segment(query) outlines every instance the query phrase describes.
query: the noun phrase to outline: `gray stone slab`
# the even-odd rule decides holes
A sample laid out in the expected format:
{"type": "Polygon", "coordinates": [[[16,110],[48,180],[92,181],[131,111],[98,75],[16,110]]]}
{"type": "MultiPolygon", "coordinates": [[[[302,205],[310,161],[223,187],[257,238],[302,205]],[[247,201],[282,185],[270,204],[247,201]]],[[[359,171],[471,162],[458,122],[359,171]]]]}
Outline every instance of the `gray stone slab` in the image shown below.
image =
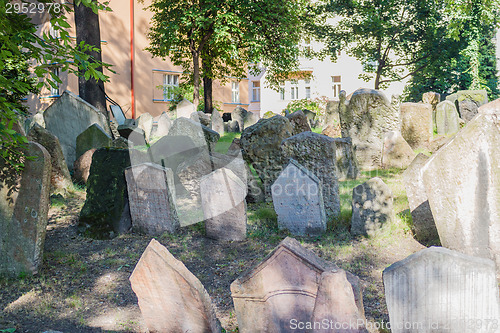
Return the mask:
{"type": "Polygon", "coordinates": [[[128,198],[133,229],[149,235],[158,236],[165,232],[174,233],[180,227],[179,220],[177,213],[175,189],[172,170],[152,163],[142,163],[144,164],[134,165],[129,168],[125,169],[125,176],[127,184],[128,198]]]}
{"type": "Polygon", "coordinates": [[[452,102],[446,100],[438,104],[436,108],[436,123],[437,133],[441,135],[451,135],[457,133],[459,129],[459,116],[455,106],[452,102]]]}
{"type": "Polygon", "coordinates": [[[189,118],[192,113],[195,112],[194,105],[194,104],[189,101],[185,99],[183,99],[176,107],[176,117],[178,118],[182,117],[189,118]]]}
{"type": "Polygon", "coordinates": [[[225,132],[224,127],[224,123],[222,118],[218,110],[214,109],[211,116],[211,128],[220,135],[224,135],[225,132]]]}
{"type": "Polygon", "coordinates": [[[336,157],[337,175],[339,180],[356,179],[359,172],[357,159],[355,154],[353,150],[352,140],[349,138],[332,138],[335,142],[336,148],[336,157]]]}
{"type": "Polygon", "coordinates": [[[392,265],[384,270],[383,277],[387,306],[389,314],[392,333],[407,332],[461,332],[468,333],[499,332],[498,324],[500,320],[499,309],[499,292],[495,272],[495,263],[491,260],[469,256],[443,248],[433,247],[420,251],[392,265]]]}
{"type": "Polygon", "coordinates": [[[168,135],[170,128],[172,125],[172,121],[167,113],[163,112],[159,117],[157,121],[157,125],[153,130],[152,137],[160,138],[164,136],[168,135]]]}
{"type": "Polygon", "coordinates": [[[433,109],[431,104],[417,103],[401,103],[401,133],[403,137],[413,149],[420,147],[429,142],[433,136],[433,109]]]}
{"type": "Polygon", "coordinates": [[[399,131],[390,131],[385,134],[383,144],[381,164],[383,168],[396,168],[403,169],[408,167],[415,157],[415,154],[409,144],[405,140],[399,131]]]}
{"type": "Polygon", "coordinates": [[[149,142],[150,140],[151,135],[153,126],[153,117],[148,113],[142,113],[136,120],[137,127],[143,130],[145,135],[146,142],[149,142]]]}
{"type": "Polygon", "coordinates": [[[169,131],[169,136],[188,136],[195,145],[199,148],[211,153],[214,149],[216,144],[220,137],[218,133],[207,127],[203,125],[199,122],[196,122],[191,119],[185,118],[177,118],[173,123],[169,131]]]}
{"type": "Polygon", "coordinates": [[[108,147],[112,146],[113,138],[107,133],[97,124],[92,124],[84,131],[77,136],[76,141],[76,148],[75,155],[77,160],[82,154],[91,149],[95,149],[103,147],[108,147]]]}

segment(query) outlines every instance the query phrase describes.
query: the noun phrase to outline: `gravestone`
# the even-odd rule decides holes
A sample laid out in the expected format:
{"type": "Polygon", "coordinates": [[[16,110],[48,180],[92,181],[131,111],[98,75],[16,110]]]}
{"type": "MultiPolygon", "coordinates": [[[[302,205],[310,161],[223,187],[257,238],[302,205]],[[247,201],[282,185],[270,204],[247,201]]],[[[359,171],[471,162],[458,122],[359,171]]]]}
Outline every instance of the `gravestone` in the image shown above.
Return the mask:
{"type": "Polygon", "coordinates": [[[157,125],[156,129],[153,130],[152,137],[155,137],[160,138],[164,136],[168,135],[172,122],[170,118],[167,113],[163,112],[162,112],[157,121],[157,125]]]}
{"type": "Polygon", "coordinates": [[[462,90],[447,96],[446,99],[454,104],[461,101],[468,100],[472,101],[479,107],[483,105],[488,103],[488,94],[486,90],[462,90]]]}
{"type": "Polygon", "coordinates": [[[305,115],[309,123],[311,128],[316,127],[318,126],[316,119],[316,113],[306,109],[303,109],[302,111],[305,115]]]}
{"type": "Polygon", "coordinates": [[[177,170],[178,166],[185,161],[203,152],[207,152],[201,147],[197,147],[190,137],[181,135],[177,136],[171,135],[167,135],[158,140],[149,148],[148,153],[154,163],[169,168],[173,170],[177,170]]]}
{"type": "Polygon", "coordinates": [[[32,122],[31,120],[30,126],[32,126],[35,124],[37,124],[44,128],[46,127],[45,122],[43,112],[37,112],[34,116],[33,114],[32,122]]]}
{"type": "Polygon", "coordinates": [[[224,124],[224,128],[225,132],[236,133],[240,132],[240,130],[238,122],[235,120],[229,120],[228,122],[224,124]],[[227,129],[226,127],[227,125],[227,129]]]}
{"type": "Polygon", "coordinates": [[[438,104],[436,108],[436,123],[437,133],[441,135],[451,135],[457,133],[459,129],[459,118],[458,113],[454,104],[447,100],[438,104]]]}
{"type": "Polygon", "coordinates": [[[439,237],[431,210],[429,204],[422,177],[422,168],[428,160],[427,156],[421,153],[419,153],[407,169],[403,172],[403,180],[407,195],[412,218],[416,239],[422,242],[431,242],[435,243],[439,241],[439,237]]]}
{"type": "Polygon", "coordinates": [[[90,169],[90,173],[87,183],[87,197],[80,213],[78,228],[80,232],[86,236],[99,239],[105,239],[112,238],[118,234],[127,232],[130,228],[130,224],[123,224],[124,221],[122,217],[127,200],[127,186],[124,173],[125,169],[131,166],[129,151],[127,149],[105,148],[100,148],[94,152],[90,169]]]}
{"type": "Polygon", "coordinates": [[[337,175],[339,180],[356,179],[358,175],[358,163],[355,155],[353,149],[352,142],[351,138],[333,138],[336,148],[336,159],[337,175]]]}
{"type": "Polygon", "coordinates": [[[181,261],[175,259],[169,251],[153,238],[145,250],[130,277],[131,286],[138,299],[139,307],[149,332],[202,332],[221,333],[221,327],[214,310],[210,297],[201,283],[184,265],[181,261]]]}
{"type": "Polygon", "coordinates": [[[262,117],[262,119],[269,119],[278,115],[278,114],[275,113],[271,111],[268,111],[264,113],[262,117]]]}
{"type": "Polygon", "coordinates": [[[264,187],[266,200],[271,202],[271,186],[279,175],[283,168],[284,160],[280,148],[281,142],[292,135],[293,128],[288,119],[281,116],[276,116],[268,119],[261,119],[254,125],[244,130],[241,136],[240,142],[244,159],[253,166],[264,187]]]}
{"type": "Polygon", "coordinates": [[[305,114],[300,110],[292,113],[286,116],[286,117],[290,122],[293,128],[292,134],[295,135],[305,131],[311,131],[308,120],[305,114]]]}
{"type": "Polygon", "coordinates": [[[90,173],[90,169],[92,162],[93,155],[96,150],[95,148],[89,150],[80,156],[75,162],[73,168],[74,172],[72,177],[79,183],[86,184],[90,173]]]}
{"type": "Polygon", "coordinates": [[[431,92],[427,92],[422,95],[422,101],[423,103],[432,105],[433,108],[440,102],[441,96],[439,93],[431,92]]]}
{"type": "Polygon", "coordinates": [[[34,142],[29,142],[27,146],[26,155],[34,157],[34,160],[24,160],[25,165],[20,177],[9,165],[1,161],[0,173],[0,275],[18,278],[21,273],[35,274],[42,263],[45,237],[50,203],[51,169],[51,157],[43,146],[34,142]]]}
{"type": "MultiPolygon", "coordinates": [[[[294,320],[298,322],[309,322],[312,316],[318,292],[318,287],[322,273],[330,271],[338,272],[337,266],[318,257],[311,251],[301,246],[299,242],[292,238],[287,237],[261,262],[239,277],[231,285],[231,294],[234,304],[240,333],[265,332],[297,332],[292,325],[294,320]]],[[[349,282],[351,283],[358,309],[363,309],[361,290],[356,278],[347,272],[349,282]]]]}
{"type": "Polygon", "coordinates": [[[129,140],[122,137],[116,137],[118,138],[114,139],[111,146],[115,148],[122,148],[126,149],[130,147],[129,146],[133,145],[129,140]]]}
{"type": "Polygon", "coordinates": [[[384,270],[383,277],[387,305],[391,326],[391,332],[395,333],[404,332],[498,332],[499,312],[499,302],[497,281],[495,275],[495,263],[491,260],[469,256],[444,248],[432,247],[420,251],[392,265],[384,270]]]}
{"type": "Polygon", "coordinates": [[[463,119],[466,123],[470,121],[478,112],[478,105],[474,102],[470,100],[464,100],[459,102],[458,103],[458,111],[461,119],[463,119]]]}
{"type": "Polygon", "coordinates": [[[321,181],[312,173],[293,159],[290,159],[289,163],[276,180],[271,188],[274,208],[278,217],[278,225],[280,229],[288,229],[292,234],[301,236],[308,235],[318,235],[326,232],[326,215],[324,205],[321,181]]]}
{"type": "Polygon", "coordinates": [[[334,139],[323,135],[312,132],[303,132],[294,136],[287,138],[282,141],[281,148],[285,164],[288,159],[294,159],[317,177],[322,182],[322,190],[326,216],[327,220],[336,219],[340,216],[340,207],[339,192],[336,161],[337,149],[334,139]]]}
{"type": "Polygon", "coordinates": [[[165,232],[174,233],[180,227],[175,200],[175,189],[172,170],[150,163],[142,163],[144,164],[134,165],[124,170],[127,184],[128,198],[133,229],[143,233],[154,236],[158,236],[165,232]]]}
{"type": "Polygon", "coordinates": [[[91,125],[95,123],[99,125],[107,134],[111,136],[108,122],[104,114],[87,102],[70,92],[64,91],[60,97],[43,112],[45,128],[59,139],[64,156],[68,167],[71,172],[73,164],[76,159],[76,142],[77,136],[84,131],[91,125]]]}
{"type": "Polygon", "coordinates": [[[207,151],[212,152],[216,144],[220,137],[218,133],[203,125],[199,123],[187,118],[177,118],[173,123],[171,127],[169,132],[169,136],[188,136],[196,146],[207,151]]]}
{"type": "Polygon", "coordinates": [[[121,125],[125,124],[126,120],[125,114],[123,112],[120,106],[116,105],[110,105],[110,109],[112,113],[114,118],[118,125],[121,125]]]}
{"type": "Polygon", "coordinates": [[[190,115],[190,119],[197,123],[199,123],[208,128],[211,128],[211,123],[210,119],[211,115],[209,114],[207,114],[202,111],[196,111],[198,112],[194,112],[190,115]]]}
{"type": "Polygon", "coordinates": [[[243,131],[245,127],[244,122],[245,119],[248,112],[247,110],[240,106],[237,106],[231,113],[231,117],[232,121],[236,121],[238,123],[240,131],[243,131]]]}
{"type": "Polygon", "coordinates": [[[415,103],[401,103],[401,119],[402,123],[401,128],[401,133],[403,137],[408,143],[412,149],[418,148],[427,143],[433,138],[433,110],[431,104],[415,103]]]}
{"type": "Polygon", "coordinates": [[[145,138],[148,143],[150,140],[152,130],[153,126],[153,117],[148,113],[142,113],[136,120],[137,127],[143,130],[145,134],[145,138]]]}
{"type": "Polygon", "coordinates": [[[243,122],[244,129],[251,126],[258,122],[259,119],[258,115],[252,112],[248,111],[245,116],[243,122]]]}
{"type": "Polygon", "coordinates": [[[381,162],[381,154],[384,142],[384,136],[388,131],[400,131],[400,112],[397,103],[392,104],[381,91],[370,89],[358,89],[352,95],[348,104],[345,106],[346,100],[345,94],[340,94],[340,105],[339,109],[341,124],[342,137],[351,137],[357,160],[361,169],[366,170],[376,169],[380,168],[381,162]]]}
{"type": "Polygon", "coordinates": [[[500,228],[500,108],[486,108],[471,121],[447,144],[436,153],[432,155],[422,170],[424,184],[441,242],[442,246],[470,255],[494,259],[500,268],[500,239],[498,235],[500,228]]]}
{"type": "Polygon", "coordinates": [[[403,169],[409,166],[415,156],[415,154],[410,146],[403,137],[400,132],[396,131],[390,131],[385,134],[383,147],[381,164],[383,168],[396,168],[403,169]]]}
{"type": "Polygon", "coordinates": [[[77,160],[82,154],[91,149],[95,149],[103,147],[108,147],[112,146],[113,138],[108,134],[97,124],[93,124],[87,128],[87,129],[77,136],[76,141],[76,150],[75,155],[77,160]]]}
{"type": "Polygon", "coordinates": [[[352,202],[351,234],[356,236],[360,235],[367,236],[373,236],[385,223],[389,223],[393,217],[393,199],[392,194],[388,186],[380,178],[375,177],[360,185],[353,189],[352,202]]]}
{"type": "Polygon", "coordinates": [[[71,178],[64,156],[61,146],[57,137],[38,124],[36,122],[31,128],[28,135],[29,140],[39,143],[47,150],[51,157],[51,185],[52,191],[64,190],[69,188],[72,184],[71,178]]]}
{"type": "Polygon", "coordinates": [[[195,112],[194,104],[189,101],[185,99],[183,99],[176,107],[176,117],[178,118],[182,117],[187,118],[189,118],[192,113],[195,112]]]}
{"type": "Polygon", "coordinates": [[[336,124],[340,124],[339,109],[339,101],[328,101],[326,104],[324,123],[324,128],[328,127],[329,126],[335,126],[336,124]]]}
{"type": "Polygon", "coordinates": [[[137,125],[127,124],[126,125],[122,125],[118,126],[118,131],[121,137],[125,138],[126,139],[134,145],[142,145],[146,144],[145,138],[145,134],[143,130],[135,126],[137,125]]]}
{"type": "Polygon", "coordinates": [[[221,136],[224,135],[224,123],[222,118],[218,110],[214,109],[211,116],[211,128],[221,136]]]}
{"type": "Polygon", "coordinates": [[[224,241],[240,241],[246,239],[247,220],[245,199],[247,192],[247,186],[232,170],[225,168],[220,168],[201,178],[200,187],[202,205],[205,221],[205,228],[207,237],[224,241]]]}
{"type": "Polygon", "coordinates": [[[340,138],[341,136],[341,132],[340,123],[332,123],[327,126],[322,130],[321,134],[324,135],[334,138],[340,138]]]}

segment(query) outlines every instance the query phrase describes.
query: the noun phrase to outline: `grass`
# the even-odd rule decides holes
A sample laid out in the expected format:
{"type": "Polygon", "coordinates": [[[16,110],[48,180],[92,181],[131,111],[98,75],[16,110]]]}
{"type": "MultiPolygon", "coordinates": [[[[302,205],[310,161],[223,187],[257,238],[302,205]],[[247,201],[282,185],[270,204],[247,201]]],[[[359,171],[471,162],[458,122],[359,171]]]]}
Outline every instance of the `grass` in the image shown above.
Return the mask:
{"type": "Polygon", "coordinates": [[[222,136],[220,138],[215,147],[215,152],[217,152],[223,154],[227,153],[228,149],[232,142],[235,138],[240,138],[241,134],[242,133],[238,133],[230,132],[231,133],[226,133],[222,136]]]}

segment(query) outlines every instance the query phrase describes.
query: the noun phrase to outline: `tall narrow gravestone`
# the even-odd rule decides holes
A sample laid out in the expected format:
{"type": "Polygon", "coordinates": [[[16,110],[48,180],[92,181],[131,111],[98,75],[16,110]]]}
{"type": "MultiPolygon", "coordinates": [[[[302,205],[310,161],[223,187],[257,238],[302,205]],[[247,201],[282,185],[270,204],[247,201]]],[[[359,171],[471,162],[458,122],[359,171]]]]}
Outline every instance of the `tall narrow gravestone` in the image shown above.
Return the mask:
{"type": "Polygon", "coordinates": [[[183,117],[188,118],[189,118],[191,114],[195,111],[194,106],[194,104],[189,101],[185,99],[183,99],[176,107],[176,112],[177,118],[183,117]]]}
{"type": "Polygon", "coordinates": [[[453,103],[447,100],[439,103],[436,107],[436,123],[437,133],[440,134],[451,135],[457,133],[459,130],[459,116],[455,106],[453,103]]]}
{"type": "Polygon", "coordinates": [[[98,124],[93,124],[84,131],[77,136],[76,141],[76,150],[75,154],[76,160],[87,151],[91,149],[95,149],[103,147],[108,147],[112,146],[112,142],[113,140],[110,135],[103,130],[98,124]]]}
{"type": "Polygon", "coordinates": [[[473,257],[443,248],[432,247],[420,251],[399,262],[395,263],[383,271],[383,279],[392,332],[462,332],[471,333],[498,332],[500,320],[499,309],[499,292],[495,275],[495,263],[488,259],[473,257]]]}
{"type": "Polygon", "coordinates": [[[26,160],[20,179],[9,166],[1,165],[0,170],[0,275],[16,277],[21,273],[36,273],[43,257],[43,251],[48,217],[51,170],[51,158],[46,149],[38,143],[29,142],[26,154],[35,158],[31,160],[26,160]]]}
{"type": "Polygon", "coordinates": [[[312,173],[293,159],[291,159],[289,163],[271,187],[274,208],[278,216],[278,225],[280,229],[288,229],[293,235],[311,235],[320,234],[326,231],[326,217],[323,198],[321,181],[312,173]]]}
{"type": "Polygon", "coordinates": [[[133,228],[150,235],[160,235],[164,232],[174,233],[179,227],[179,222],[175,200],[175,189],[172,170],[152,163],[143,163],[126,169],[125,174],[127,185],[131,218],[133,228]]]}
{"type": "Polygon", "coordinates": [[[153,238],[143,254],[130,277],[132,288],[137,297],[142,315],[150,332],[179,332],[210,333],[221,332],[220,324],[216,316],[210,297],[200,281],[186,268],[182,262],[174,258],[168,250],[153,238]]]}

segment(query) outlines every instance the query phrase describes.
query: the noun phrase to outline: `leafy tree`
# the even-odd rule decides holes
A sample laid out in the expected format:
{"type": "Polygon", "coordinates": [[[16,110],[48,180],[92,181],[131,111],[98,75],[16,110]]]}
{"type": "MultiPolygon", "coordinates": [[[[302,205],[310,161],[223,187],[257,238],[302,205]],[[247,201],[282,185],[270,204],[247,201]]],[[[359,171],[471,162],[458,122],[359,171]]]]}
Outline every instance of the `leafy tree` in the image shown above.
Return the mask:
{"type": "MultiPolygon", "coordinates": [[[[36,10],[49,11],[51,26],[60,33],[58,39],[46,33],[38,37],[36,27],[26,13],[32,1],[23,0],[14,7],[11,2],[6,0],[0,0],[0,111],[0,160],[19,171],[23,165],[22,161],[27,140],[24,136],[14,130],[15,123],[21,121],[26,114],[26,108],[22,101],[23,97],[30,93],[35,93],[44,85],[54,86],[62,81],[48,69],[55,66],[78,75],[78,69],[82,69],[87,77],[93,77],[100,80],[107,80],[106,76],[96,69],[103,64],[95,61],[84,52],[94,48],[81,42],[76,47],[65,29],[70,27],[64,12],[70,12],[71,8],[63,4],[54,5],[54,1],[46,0],[40,0],[36,10]]],[[[90,0],[75,0],[77,5],[80,1],[94,10],[105,9],[105,5],[100,5],[90,0]]]]}
{"type": "MultiPolygon", "coordinates": [[[[270,0],[154,0],[148,8],[154,13],[149,36],[151,43],[148,49],[155,57],[169,57],[175,65],[180,65],[185,69],[186,75],[185,80],[193,84],[193,102],[197,107],[200,97],[200,83],[202,78],[206,78],[205,83],[210,85],[211,80],[225,80],[229,77],[246,77],[247,63],[260,62],[266,66],[269,73],[270,85],[277,85],[276,74],[290,72],[297,68],[298,45],[306,12],[306,0],[286,0],[278,2],[270,0]]],[[[205,87],[206,95],[211,96],[211,87],[205,87]]]]}
{"type": "Polygon", "coordinates": [[[440,12],[443,1],[417,0],[329,0],[315,9],[321,17],[317,24],[309,27],[317,37],[328,45],[325,51],[335,62],[341,50],[361,61],[365,73],[360,76],[367,82],[374,78],[375,89],[386,88],[391,82],[400,81],[417,73],[435,60],[445,32],[445,23],[441,22],[440,12]],[[434,50],[427,45],[433,44],[434,50]]]}

